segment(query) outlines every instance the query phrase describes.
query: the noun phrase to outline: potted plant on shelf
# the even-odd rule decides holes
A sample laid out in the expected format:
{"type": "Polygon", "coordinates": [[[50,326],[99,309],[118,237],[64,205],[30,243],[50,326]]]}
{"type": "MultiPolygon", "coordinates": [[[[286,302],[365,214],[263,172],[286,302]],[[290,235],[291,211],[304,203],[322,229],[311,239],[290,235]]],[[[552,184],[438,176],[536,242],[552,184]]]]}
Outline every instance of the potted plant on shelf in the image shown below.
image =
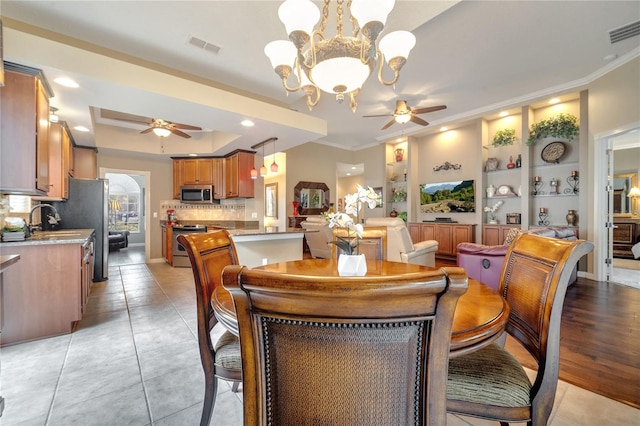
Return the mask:
{"type": "Polygon", "coordinates": [[[501,129],[503,130],[498,130],[494,136],[492,143],[492,147],[496,147],[509,145],[513,145],[516,140],[516,133],[515,129],[501,129]]]}
{"type": "Polygon", "coordinates": [[[564,138],[572,141],[579,132],[579,126],[577,122],[577,117],[570,114],[561,113],[556,116],[541,121],[532,125],[527,143],[527,145],[532,145],[539,139],[547,137],[553,137],[564,138]]]}

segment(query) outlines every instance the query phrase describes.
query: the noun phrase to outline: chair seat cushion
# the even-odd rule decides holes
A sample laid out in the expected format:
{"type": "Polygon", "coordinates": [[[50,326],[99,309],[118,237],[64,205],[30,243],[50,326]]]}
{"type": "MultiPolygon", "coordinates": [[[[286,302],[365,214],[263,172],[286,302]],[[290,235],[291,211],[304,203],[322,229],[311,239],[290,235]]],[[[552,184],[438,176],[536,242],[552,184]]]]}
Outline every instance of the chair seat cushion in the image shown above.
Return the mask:
{"type": "Polygon", "coordinates": [[[530,392],[532,386],[524,370],[518,361],[504,349],[496,344],[492,344],[487,347],[470,354],[450,359],[447,390],[447,399],[503,407],[525,407],[530,406],[530,392]]]}
{"type": "Polygon", "coordinates": [[[242,366],[239,338],[226,330],[217,341],[214,348],[216,353],[215,358],[215,364],[221,366],[226,369],[236,369],[240,370],[242,366]]]}

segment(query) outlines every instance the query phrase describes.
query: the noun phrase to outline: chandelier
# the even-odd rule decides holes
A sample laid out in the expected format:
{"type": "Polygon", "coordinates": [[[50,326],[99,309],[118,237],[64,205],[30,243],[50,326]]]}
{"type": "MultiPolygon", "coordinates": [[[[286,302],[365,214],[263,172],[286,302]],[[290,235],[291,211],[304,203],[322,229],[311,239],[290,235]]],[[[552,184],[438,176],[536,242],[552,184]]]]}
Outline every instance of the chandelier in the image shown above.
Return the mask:
{"type": "Polygon", "coordinates": [[[337,0],[336,21],[336,36],[326,38],[325,33],[328,19],[330,0],[324,0],[321,21],[320,12],[311,0],[286,0],[281,5],[278,12],[279,17],[285,26],[289,39],[272,41],[265,48],[265,53],[269,58],[275,71],[279,75],[286,90],[292,92],[302,89],[307,97],[307,105],[310,110],[320,101],[320,91],[336,94],[336,101],[341,103],[347,94],[350,99],[350,107],[355,112],[357,105],[356,98],[362,86],[378,63],[378,80],[385,85],[395,84],[411,50],[415,44],[415,36],[407,31],[395,31],[386,35],[376,44],[379,35],[384,28],[387,16],[394,6],[396,0],[347,0],[346,7],[350,12],[353,31],[351,36],[343,36],[344,0],[337,0]],[[385,60],[394,74],[392,80],[387,81],[382,77],[385,60]],[[296,86],[289,86],[288,81],[292,73],[297,80],[296,86]],[[318,30],[314,28],[320,19],[320,24],[318,30]]]}

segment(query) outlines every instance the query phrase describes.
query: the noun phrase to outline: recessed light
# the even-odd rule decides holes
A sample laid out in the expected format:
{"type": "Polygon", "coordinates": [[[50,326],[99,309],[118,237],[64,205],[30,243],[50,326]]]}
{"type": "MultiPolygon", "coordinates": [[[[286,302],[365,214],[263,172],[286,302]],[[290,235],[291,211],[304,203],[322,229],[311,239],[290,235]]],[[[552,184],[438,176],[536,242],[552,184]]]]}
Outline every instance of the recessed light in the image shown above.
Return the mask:
{"type": "Polygon", "coordinates": [[[505,117],[509,115],[510,114],[506,111],[503,111],[499,113],[499,117],[505,117]]]}
{"type": "Polygon", "coordinates": [[[558,98],[553,98],[548,101],[549,104],[556,104],[560,102],[560,99],[558,98]]]}
{"type": "Polygon", "coordinates": [[[69,78],[63,77],[59,77],[53,80],[55,81],[55,82],[63,86],[71,88],[78,88],[79,84],[73,80],[69,78]]]}
{"type": "Polygon", "coordinates": [[[440,131],[444,132],[448,130],[448,128],[443,126],[443,127],[440,128],[440,131]]]}
{"type": "Polygon", "coordinates": [[[89,132],[90,130],[84,126],[75,126],[74,129],[81,132],[89,132]]]}
{"type": "Polygon", "coordinates": [[[250,127],[254,126],[254,122],[253,122],[250,120],[246,119],[241,122],[241,125],[246,127],[250,127]]]}
{"type": "Polygon", "coordinates": [[[351,168],[352,170],[356,170],[358,168],[356,166],[352,166],[351,168]]]}

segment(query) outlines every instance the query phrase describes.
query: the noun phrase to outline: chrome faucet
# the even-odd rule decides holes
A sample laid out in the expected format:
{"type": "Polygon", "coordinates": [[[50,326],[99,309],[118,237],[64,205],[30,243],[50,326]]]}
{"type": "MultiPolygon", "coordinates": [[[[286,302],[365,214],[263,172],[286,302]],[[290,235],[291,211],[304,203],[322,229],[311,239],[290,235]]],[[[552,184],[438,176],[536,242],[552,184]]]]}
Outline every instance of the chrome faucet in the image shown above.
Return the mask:
{"type": "MultiPolygon", "coordinates": [[[[61,219],[59,214],[54,206],[50,204],[45,203],[41,203],[34,206],[30,209],[29,216],[29,221],[28,226],[29,232],[35,231],[32,221],[32,217],[33,213],[36,209],[41,208],[48,207],[52,209],[54,213],[54,216],[50,218],[49,222],[52,224],[58,224],[61,219]]],[[[41,230],[42,221],[41,219],[41,223],[39,226],[41,230]]]]}

